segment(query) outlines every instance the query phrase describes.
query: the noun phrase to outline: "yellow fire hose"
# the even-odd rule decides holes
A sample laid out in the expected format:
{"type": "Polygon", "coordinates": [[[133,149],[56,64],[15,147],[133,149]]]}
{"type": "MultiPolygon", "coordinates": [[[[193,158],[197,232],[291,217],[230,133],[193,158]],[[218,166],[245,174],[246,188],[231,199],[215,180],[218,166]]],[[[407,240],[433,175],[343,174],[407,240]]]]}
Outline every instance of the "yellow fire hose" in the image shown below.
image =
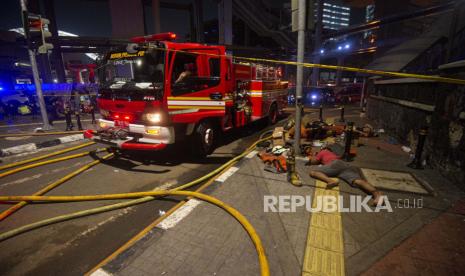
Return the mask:
{"type": "Polygon", "coordinates": [[[0,174],[0,178],[22,171],[33,168],[45,165],[59,162],[67,160],[84,156],[88,155],[95,152],[96,153],[108,150],[105,148],[101,148],[94,151],[90,151],[76,154],[62,157],[50,160],[48,160],[28,165],[14,169],[1,173],[0,174]]]}
{"type": "MultiPolygon", "coordinates": [[[[64,177],[52,183],[40,190],[33,194],[36,196],[44,195],[44,194],[53,189],[72,178],[94,166],[102,162],[101,161],[101,160],[105,160],[110,158],[114,156],[114,155],[115,154],[111,153],[102,157],[102,159],[93,161],[85,165],[77,170],[72,172],[64,177]]],[[[0,214],[0,221],[4,220],[6,218],[12,214],[26,205],[27,203],[26,201],[22,201],[6,210],[1,213],[0,214]]]]}
{"type": "MultiPolygon", "coordinates": [[[[185,189],[195,185],[217,174],[233,165],[247,154],[259,143],[268,140],[272,137],[268,136],[257,141],[242,153],[208,174],[200,178],[178,187],[172,190],[159,192],[155,191],[147,192],[145,193],[163,193],[158,195],[149,195],[129,201],[86,210],[56,217],[44,220],[20,227],[7,232],[0,235],[0,241],[7,239],[25,232],[51,224],[72,219],[122,208],[124,208],[150,201],[155,199],[155,196],[174,195],[181,193],[194,193],[209,197],[206,195],[194,192],[178,191],[181,189],[185,189]]],[[[259,243],[260,241],[253,227],[248,223],[253,233],[248,231],[245,225],[236,217],[235,217],[243,226],[253,240],[259,254],[259,258],[261,266],[262,275],[269,275],[269,268],[263,248],[260,243],[261,250],[256,246],[259,245],[255,242],[252,233],[258,238],[259,243]]],[[[75,172],[55,182],[60,184],[77,174],[85,170],[87,165],[75,172]]],[[[9,209],[14,209],[13,212],[24,206],[28,202],[20,199],[18,204],[9,209]]],[[[37,197],[39,192],[46,192],[47,187],[33,195],[37,197]]],[[[249,223],[244,217],[233,208],[228,206],[230,208],[236,212],[245,219],[245,222],[249,223]]],[[[50,191],[54,187],[52,182],[50,191]]],[[[186,196],[196,197],[194,194],[186,196]]],[[[110,154],[104,157],[111,158],[110,154]]],[[[62,161],[55,158],[56,162],[62,161]]],[[[206,200],[198,196],[197,198],[204,200],[206,200]]],[[[225,209],[229,213],[234,216],[235,215],[225,209]]],[[[213,199],[221,203],[221,202],[214,198],[213,199]]],[[[103,151],[104,149],[98,149],[103,151]]]]}
{"type": "Polygon", "coordinates": [[[18,133],[4,134],[0,135],[0,138],[9,137],[13,137],[32,136],[45,136],[54,135],[73,134],[77,134],[85,132],[83,131],[67,131],[63,132],[46,132],[40,133],[42,132],[34,133],[18,133]]]}
{"type": "MultiPolygon", "coordinates": [[[[223,209],[235,218],[243,227],[247,232],[254,244],[257,252],[261,269],[261,275],[269,275],[269,266],[261,240],[253,227],[247,219],[242,214],[232,207],[213,197],[201,193],[186,191],[153,191],[149,192],[134,193],[120,194],[101,195],[83,196],[0,196],[0,201],[37,201],[41,202],[46,201],[62,202],[95,200],[110,199],[123,199],[152,196],[167,196],[171,195],[178,196],[190,196],[213,204],[223,209]]],[[[28,225],[5,233],[0,235],[0,241],[4,240],[10,237],[37,227],[37,226],[28,225]]],[[[53,223],[51,220],[41,221],[41,226],[53,223]]],[[[58,218],[54,218],[55,221],[58,218]]]]}
{"type": "Polygon", "coordinates": [[[255,148],[258,143],[268,140],[272,138],[272,136],[267,136],[267,137],[260,139],[255,142],[242,153],[239,155],[233,158],[229,161],[218,168],[207,174],[195,180],[183,185],[179,186],[175,188],[171,190],[174,191],[184,190],[201,182],[206,180],[220,172],[226,167],[231,165],[233,164],[245,156],[254,148],[255,148]]]}
{"type": "Polygon", "coordinates": [[[21,165],[44,159],[61,154],[71,151],[79,149],[85,147],[95,144],[95,142],[88,142],[83,144],[76,146],[64,149],[59,151],[29,159],[17,162],[16,162],[2,166],[0,166],[0,170],[2,170],[21,165]]]}

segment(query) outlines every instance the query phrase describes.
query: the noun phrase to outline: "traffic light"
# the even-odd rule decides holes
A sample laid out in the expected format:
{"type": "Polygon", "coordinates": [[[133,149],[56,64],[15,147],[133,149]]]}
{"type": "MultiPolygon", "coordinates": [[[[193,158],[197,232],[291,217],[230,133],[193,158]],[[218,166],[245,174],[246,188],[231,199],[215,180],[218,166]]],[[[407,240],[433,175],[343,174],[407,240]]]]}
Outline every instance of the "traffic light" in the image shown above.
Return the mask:
{"type": "Polygon", "coordinates": [[[50,20],[43,18],[39,15],[28,14],[27,22],[26,35],[32,43],[36,42],[39,46],[37,47],[39,54],[45,54],[49,50],[53,49],[53,45],[46,42],[46,38],[51,37],[51,33],[48,30],[48,24],[50,24],[50,20]]]}

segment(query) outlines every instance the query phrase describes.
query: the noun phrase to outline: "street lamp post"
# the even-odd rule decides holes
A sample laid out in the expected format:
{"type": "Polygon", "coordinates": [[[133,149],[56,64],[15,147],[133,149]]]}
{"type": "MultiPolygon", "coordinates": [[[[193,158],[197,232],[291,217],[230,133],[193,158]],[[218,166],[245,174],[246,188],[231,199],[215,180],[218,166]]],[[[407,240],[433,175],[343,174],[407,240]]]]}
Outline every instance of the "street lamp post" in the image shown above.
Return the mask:
{"type": "Polygon", "coordinates": [[[294,148],[296,153],[300,153],[301,124],[302,109],[301,111],[302,104],[302,92],[303,72],[303,68],[302,64],[304,60],[305,34],[305,30],[306,16],[305,12],[306,6],[306,0],[299,0],[298,7],[298,27],[297,60],[296,85],[296,92],[295,129],[294,140],[295,138],[294,148]]]}
{"type": "MultiPolygon", "coordinates": [[[[314,48],[313,63],[318,64],[320,63],[321,59],[320,54],[324,54],[324,50],[320,49],[321,47],[322,25],[323,11],[323,7],[324,1],[320,0],[318,2],[317,19],[315,33],[314,48]]],[[[318,84],[319,79],[320,71],[318,67],[313,67],[312,78],[312,86],[317,86],[318,84]]]]}

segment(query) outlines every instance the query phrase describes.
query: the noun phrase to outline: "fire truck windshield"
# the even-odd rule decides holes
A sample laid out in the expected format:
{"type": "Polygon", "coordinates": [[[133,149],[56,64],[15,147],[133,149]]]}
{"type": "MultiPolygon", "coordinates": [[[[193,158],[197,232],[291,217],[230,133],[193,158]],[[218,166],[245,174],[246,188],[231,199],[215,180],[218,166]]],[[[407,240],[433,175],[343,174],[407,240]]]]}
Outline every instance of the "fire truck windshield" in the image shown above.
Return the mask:
{"type": "Polygon", "coordinates": [[[163,88],[164,70],[164,51],[138,51],[137,53],[131,54],[125,52],[111,53],[104,66],[99,71],[99,78],[103,89],[120,90],[147,90],[145,89],[155,90],[161,92],[163,88]]]}

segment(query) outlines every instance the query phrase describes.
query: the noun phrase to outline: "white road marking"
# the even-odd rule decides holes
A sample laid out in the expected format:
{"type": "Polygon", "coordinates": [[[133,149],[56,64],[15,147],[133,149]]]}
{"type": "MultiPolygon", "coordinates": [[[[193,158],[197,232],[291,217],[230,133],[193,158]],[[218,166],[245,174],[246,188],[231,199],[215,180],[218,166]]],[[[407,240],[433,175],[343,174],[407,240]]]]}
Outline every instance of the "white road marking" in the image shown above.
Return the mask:
{"type": "Polygon", "coordinates": [[[37,174],[32,176],[19,179],[11,182],[5,183],[1,185],[0,186],[2,188],[3,188],[10,185],[19,184],[32,180],[34,180],[39,178],[43,175],[41,174],[37,174]]]}
{"type": "MultiPolygon", "coordinates": [[[[95,231],[100,227],[104,225],[117,219],[118,218],[127,214],[135,208],[131,206],[123,209],[118,213],[104,220],[89,228],[75,236],[74,238],[66,242],[66,246],[70,245],[75,241],[82,237],[84,237],[95,231]]],[[[178,184],[178,180],[169,180],[164,184],[160,186],[155,188],[154,190],[166,190],[170,188],[172,186],[178,184]]],[[[112,275],[110,274],[95,274],[98,270],[92,274],[90,275],[112,275]]],[[[107,273],[106,271],[102,270],[102,273],[107,273]]],[[[164,212],[165,211],[159,210],[160,211],[164,212]]],[[[182,219],[181,217],[180,220],[182,219]]],[[[176,221],[175,224],[177,223],[176,221]]]]}
{"type": "Polygon", "coordinates": [[[257,155],[257,151],[255,150],[252,151],[245,156],[246,158],[250,159],[257,155]]]}
{"type": "Polygon", "coordinates": [[[82,237],[84,237],[95,231],[100,227],[110,222],[114,221],[118,218],[129,213],[131,211],[131,207],[127,207],[123,209],[118,213],[104,220],[93,226],[78,234],[73,238],[70,240],[66,242],[66,246],[70,246],[74,242],[82,237]]]}
{"type": "Polygon", "coordinates": [[[237,171],[240,169],[237,167],[231,167],[223,173],[217,178],[216,177],[216,181],[220,182],[224,182],[237,171]]]}
{"type": "Polygon", "coordinates": [[[21,153],[25,152],[29,152],[37,150],[36,144],[34,143],[28,143],[30,144],[19,145],[21,146],[16,146],[8,148],[2,149],[3,155],[12,155],[21,153]]]}
{"type": "Polygon", "coordinates": [[[16,137],[12,136],[13,137],[6,137],[3,139],[11,141],[25,140],[30,138],[33,136],[20,136],[16,137]]]}
{"type": "Polygon", "coordinates": [[[71,135],[58,138],[59,139],[61,143],[65,143],[81,140],[85,139],[84,138],[83,134],[77,134],[75,135],[71,135]]]}
{"type": "MultiPolygon", "coordinates": [[[[172,228],[176,225],[183,219],[189,215],[202,201],[195,199],[191,199],[183,205],[169,216],[162,221],[157,227],[158,228],[165,230],[172,228]]],[[[237,171],[240,169],[237,167],[231,167],[217,178],[216,177],[216,181],[223,182],[237,171]]],[[[160,186],[159,189],[162,189],[167,184],[160,186]]]]}
{"type": "Polygon", "coordinates": [[[169,180],[167,181],[166,182],[166,183],[160,186],[155,188],[154,190],[166,190],[179,183],[178,182],[177,180],[169,180]]]}
{"type": "MultiPolygon", "coordinates": [[[[10,156],[9,155],[7,156],[2,157],[3,160],[14,159],[25,156],[40,152],[47,151],[51,151],[55,150],[55,151],[61,148],[65,148],[65,146],[69,146],[68,145],[60,144],[55,146],[42,148],[31,151],[21,153],[10,156]]],[[[75,145],[79,144],[79,140],[78,142],[71,142],[69,145],[75,145]]]]}
{"type": "Polygon", "coordinates": [[[67,169],[79,166],[85,163],[80,161],[75,163],[70,166],[62,166],[55,169],[51,170],[52,173],[55,173],[60,172],[67,169]]]}
{"type": "MultiPolygon", "coordinates": [[[[47,170],[42,174],[38,174],[28,177],[23,178],[13,181],[1,184],[0,187],[0,189],[4,188],[10,185],[20,184],[25,182],[35,180],[45,175],[47,175],[60,172],[67,169],[79,166],[83,164],[83,162],[77,162],[71,165],[72,166],[61,167],[51,170],[47,170]]],[[[87,169],[86,173],[88,171],[87,169]]]]}
{"type": "Polygon", "coordinates": [[[174,227],[176,225],[184,218],[191,213],[194,209],[196,207],[201,203],[201,201],[194,199],[190,199],[192,200],[187,201],[187,203],[183,205],[169,216],[157,225],[157,228],[161,228],[162,229],[167,230],[174,227]]]}
{"type": "Polygon", "coordinates": [[[91,274],[89,275],[94,276],[110,276],[113,274],[109,273],[103,269],[101,268],[99,268],[99,269],[95,271],[91,274]]]}
{"type": "MultiPolygon", "coordinates": [[[[27,143],[29,144],[25,144],[12,147],[3,149],[1,150],[4,156],[12,155],[15,155],[23,153],[28,153],[32,152],[37,151],[37,147],[35,143],[27,143]]],[[[84,140],[84,136],[81,134],[77,134],[75,135],[71,135],[63,137],[57,138],[60,140],[61,144],[73,142],[81,140],[84,140]]],[[[50,147],[46,147],[44,148],[48,148],[50,147]]]]}

